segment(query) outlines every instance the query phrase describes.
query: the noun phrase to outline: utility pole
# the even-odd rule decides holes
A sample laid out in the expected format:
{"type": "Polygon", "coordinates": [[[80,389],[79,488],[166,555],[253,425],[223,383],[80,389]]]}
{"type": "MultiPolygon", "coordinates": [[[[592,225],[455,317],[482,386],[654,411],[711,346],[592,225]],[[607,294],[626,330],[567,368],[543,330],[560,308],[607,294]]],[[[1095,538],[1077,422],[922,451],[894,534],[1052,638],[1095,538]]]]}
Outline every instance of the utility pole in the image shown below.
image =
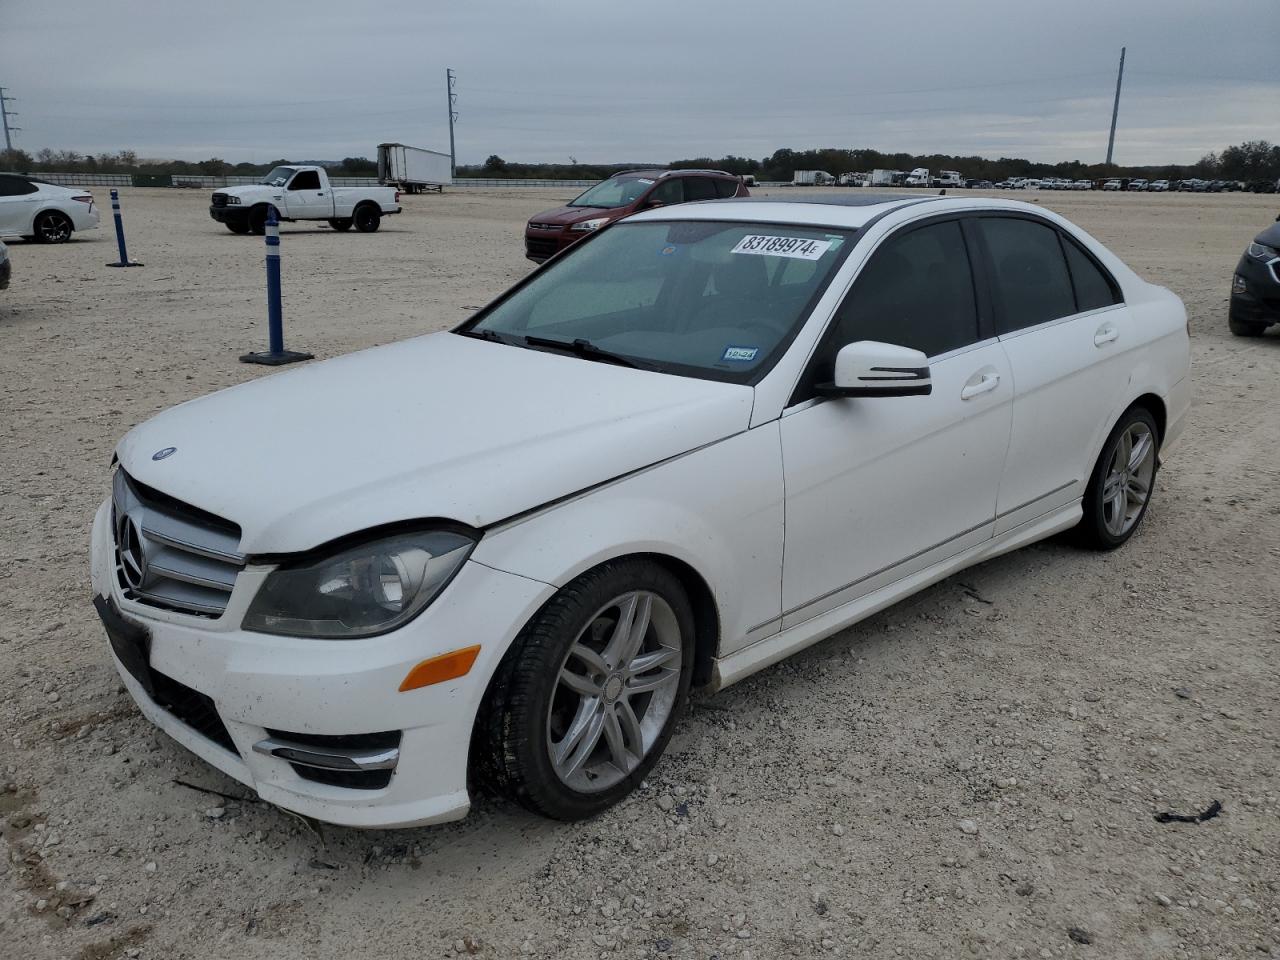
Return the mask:
{"type": "Polygon", "coordinates": [[[1120,58],[1110,131],[1109,139],[1105,163],[1110,166],[1112,162],[1114,144],[1124,67],[1126,48],[1122,47],[1120,58]]]}
{"type": "Polygon", "coordinates": [[[5,147],[6,151],[12,150],[12,133],[17,132],[22,128],[10,126],[10,118],[18,115],[8,111],[6,107],[6,102],[14,102],[16,98],[5,96],[5,87],[0,87],[0,124],[4,128],[5,147]]]}
{"type": "Polygon", "coordinates": [[[451,177],[456,176],[456,152],[455,147],[454,124],[458,117],[456,110],[457,95],[455,91],[456,83],[456,77],[452,69],[446,69],[448,118],[451,165],[451,177]]]}

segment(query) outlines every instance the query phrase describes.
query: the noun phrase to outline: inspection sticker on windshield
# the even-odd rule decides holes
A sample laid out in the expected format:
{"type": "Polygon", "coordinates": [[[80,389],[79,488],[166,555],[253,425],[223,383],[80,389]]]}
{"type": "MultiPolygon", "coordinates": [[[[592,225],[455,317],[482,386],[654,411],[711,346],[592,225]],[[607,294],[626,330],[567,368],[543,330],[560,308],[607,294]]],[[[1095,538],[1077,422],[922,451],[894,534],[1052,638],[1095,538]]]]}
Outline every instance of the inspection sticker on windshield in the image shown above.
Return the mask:
{"type": "Polygon", "coordinates": [[[732,361],[749,362],[754,360],[759,352],[757,347],[737,346],[727,346],[722,355],[722,361],[732,361]]]}
{"type": "Polygon", "coordinates": [[[831,241],[796,237],[757,235],[748,235],[743,237],[730,253],[737,254],[752,254],[810,260],[818,260],[832,246],[831,241]]]}

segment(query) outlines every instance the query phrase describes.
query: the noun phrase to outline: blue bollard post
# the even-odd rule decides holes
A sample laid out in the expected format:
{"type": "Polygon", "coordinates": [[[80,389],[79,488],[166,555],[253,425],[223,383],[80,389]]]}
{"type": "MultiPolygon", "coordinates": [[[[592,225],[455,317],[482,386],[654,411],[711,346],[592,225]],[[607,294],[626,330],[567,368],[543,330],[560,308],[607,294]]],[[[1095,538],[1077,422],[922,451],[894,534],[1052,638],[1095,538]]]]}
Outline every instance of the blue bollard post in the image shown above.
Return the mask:
{"type": "Polygon", "coordinates": [[[284,350],[280,261],[280,244],[278,222],[274,208],[268,212],[265,234],[269,340],[269,351],[245,354],[240,357],[241,362],[254,363],[274,366],[311,359],[313,354],[284,350]]]}
{"type": "Polygon", "coordinates": [[[139,262],[129,260],[127,253],[118,193],[115,188],[110,191],[115,229],[119,252],[119,262],[106,264],[110,267],[137,267],[144,265],[139,262]]]}

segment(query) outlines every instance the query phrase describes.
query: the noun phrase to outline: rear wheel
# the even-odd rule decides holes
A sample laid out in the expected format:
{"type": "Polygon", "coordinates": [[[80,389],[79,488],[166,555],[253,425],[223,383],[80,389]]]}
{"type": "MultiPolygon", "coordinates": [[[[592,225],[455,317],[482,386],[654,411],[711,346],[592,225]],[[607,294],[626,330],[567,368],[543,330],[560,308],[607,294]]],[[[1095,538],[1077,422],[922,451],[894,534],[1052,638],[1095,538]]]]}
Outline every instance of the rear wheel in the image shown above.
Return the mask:
{"type": "Polygon", "coordinates": [[[481,755],[497,787],[527,808],[560,820],[579,820],[598,814],[630,793],[660,758],[687,698],[693,662],[694,621],[690,603],[678,580],[660,565],[649,560],[633,559],[608,564],[586,573],[558,593],[521,632],[495,673],[478,727],[481,755]]]}
{"type": "Polygon", "coordinates": [[[1085,545],[1104,550],[1114,549],[1125,543],[1137,529],[1145,515],[1153,492],[1158,466],[1159,431],[1153,416],[1146,408],[1138,406],[1127,410],[1108,437],[1091,476],[1082,504],[1083,516],[1077,529],[1078,537],[1085,545]]]}
{"type": "Polygon", "coordinates": [[[71,238],[74,228],[72,221],[66,214],[55,210],[49,210],[38,215],[34,223],[35,236],[36,242],[47,243],[65,243],[71,238]]]}
{"type": "Polygon", "coordinates": [[[374,204],[363,204],[354,211],[353,219],[355,227],[359,232],[371,233],[377,231],[380,225],[381,212],[374,204]]]}
{"type": "Polygon", "coordinates": [[[328,223],[331,228],[337,231],[342,232],[349,230],[353,224],[352,218],[337,218],[335,219],[329,219],[328,223]]]}

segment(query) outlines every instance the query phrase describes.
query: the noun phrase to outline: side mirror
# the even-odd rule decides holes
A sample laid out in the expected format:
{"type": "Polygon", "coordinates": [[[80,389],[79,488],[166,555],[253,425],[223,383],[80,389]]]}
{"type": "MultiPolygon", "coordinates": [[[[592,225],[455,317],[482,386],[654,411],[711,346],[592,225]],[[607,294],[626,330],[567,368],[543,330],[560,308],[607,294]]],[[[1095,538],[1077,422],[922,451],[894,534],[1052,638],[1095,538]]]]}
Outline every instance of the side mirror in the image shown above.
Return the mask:
{"type": "Polygon", "coordinates": [[[896,345],[873,341],[859,341],[845,345],[838,351],[835,361],[833,382],[816,384],[815,390],[821,397],[885,397],[930,395],[932,387],[926,354],[921,351],[896,345]]]}

